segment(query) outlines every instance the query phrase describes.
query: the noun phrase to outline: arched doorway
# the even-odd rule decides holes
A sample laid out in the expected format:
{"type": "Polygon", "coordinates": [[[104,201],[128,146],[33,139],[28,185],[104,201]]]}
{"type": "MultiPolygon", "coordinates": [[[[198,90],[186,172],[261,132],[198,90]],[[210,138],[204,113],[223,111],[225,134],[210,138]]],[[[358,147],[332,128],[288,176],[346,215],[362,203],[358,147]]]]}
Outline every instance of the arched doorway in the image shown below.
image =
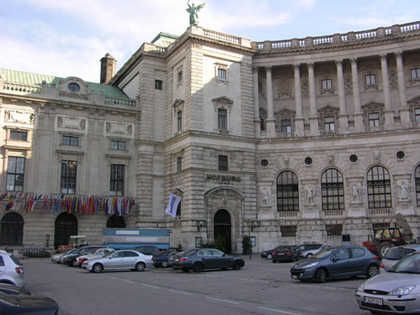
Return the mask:
{"type": "Polygon", "coordinates": [[[228,211],[222,209],[217,211],[214,217],[214,239],[216,245],[222,247],[225,252],[230,253],[232,249],[231,238],[231,217],[228,211]]]}
{"type": "Polygon", "coordinates": [[[22,245],[23,237],[23,228],[24,222],[23,217],[19,214],[15,212],[10,212],[5,214],[1,220],[1,224],[0,243],[2,245],[22,245]]]}
{"type": "Polygon", "coordinates": [[[123,216],[119,216],[115,214],[108,218],[106,226],[108,228],[125,228],[126,226],[126,224],[123,216]]]}
{"type": "Polygon", "coordinates": [[[67,213],[63,212],[55,219],[55,225],[54,246],[57,247],[60,245],[69,245],[69,239],[70,235],[78,235],[78,225],[77,218],[72,214],[67,213]]]}

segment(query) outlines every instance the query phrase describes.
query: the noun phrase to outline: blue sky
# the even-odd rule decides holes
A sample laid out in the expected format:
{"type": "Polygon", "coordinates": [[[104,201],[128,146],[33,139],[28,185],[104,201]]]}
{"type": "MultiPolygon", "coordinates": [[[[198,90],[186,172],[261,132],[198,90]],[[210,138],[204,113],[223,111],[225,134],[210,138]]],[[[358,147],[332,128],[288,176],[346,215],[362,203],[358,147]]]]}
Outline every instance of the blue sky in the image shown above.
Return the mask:
{"type": "MultiPolygon", "coordinates": [[[[0,0],[1,9],[0,14],[0,67],[63,76],[77,76],[85,80],[99,81],[99,60],[107,51],[117,59],[118,69],[144,41],[150,41],[159,31],[180,34],[188,27],[188,15],[185,11],[187,0],[73,0],[69,1],[55,0],[0,0]]],[[[418,0],[355,0],[351,1],[307,0],[288,1],[284,0],[214,0],[198,1],[194,3],[206,2],[205,6],[199,15],[200,26],[241,36],[258,41],[343,33],[353,30],[360,30],[420,20],[420,4],[418,0]]]]}

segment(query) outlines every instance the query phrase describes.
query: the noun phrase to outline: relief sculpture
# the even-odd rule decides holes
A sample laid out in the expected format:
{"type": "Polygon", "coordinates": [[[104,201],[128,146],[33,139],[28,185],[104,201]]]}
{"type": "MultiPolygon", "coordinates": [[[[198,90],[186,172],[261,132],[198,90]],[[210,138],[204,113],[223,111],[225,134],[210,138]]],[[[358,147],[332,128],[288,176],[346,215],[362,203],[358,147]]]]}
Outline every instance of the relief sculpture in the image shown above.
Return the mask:
{"type": "Polygon", "coordinates": [[[31,122],[31,113],[27,112],[17,111],[6,111],[5,113],[5,117],[7,122],[17,123],[26,124],[30,124],[31,122]]]}

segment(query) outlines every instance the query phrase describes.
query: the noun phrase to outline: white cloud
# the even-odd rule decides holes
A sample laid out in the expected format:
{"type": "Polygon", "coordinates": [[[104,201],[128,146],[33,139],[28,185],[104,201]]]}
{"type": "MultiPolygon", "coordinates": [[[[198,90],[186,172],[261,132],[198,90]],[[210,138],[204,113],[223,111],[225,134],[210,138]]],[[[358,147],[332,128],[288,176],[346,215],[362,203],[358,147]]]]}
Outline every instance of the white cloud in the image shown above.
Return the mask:
{"type": "Polygon", "coordinates": [[[297,6],[302,8],[306,10],[312,9],[315,6],[316,0],[298,0],[297,2],[297,6]]]}

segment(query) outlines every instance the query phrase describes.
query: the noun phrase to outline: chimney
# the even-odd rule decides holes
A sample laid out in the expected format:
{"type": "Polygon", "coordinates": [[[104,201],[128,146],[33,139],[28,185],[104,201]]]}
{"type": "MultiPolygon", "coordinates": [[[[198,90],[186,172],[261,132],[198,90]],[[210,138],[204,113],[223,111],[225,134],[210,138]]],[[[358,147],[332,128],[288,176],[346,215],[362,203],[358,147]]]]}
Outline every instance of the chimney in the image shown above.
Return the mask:
{"type": "Polygon", "coordinates": [[[108,53],[106,53],[106,55],[100,59],[101,66],[100,77],[100,83],[103,84],[107,84],[112,78],[114,74],[115,70],[116,61],[114,57],[113,57],[108,53]]]}

